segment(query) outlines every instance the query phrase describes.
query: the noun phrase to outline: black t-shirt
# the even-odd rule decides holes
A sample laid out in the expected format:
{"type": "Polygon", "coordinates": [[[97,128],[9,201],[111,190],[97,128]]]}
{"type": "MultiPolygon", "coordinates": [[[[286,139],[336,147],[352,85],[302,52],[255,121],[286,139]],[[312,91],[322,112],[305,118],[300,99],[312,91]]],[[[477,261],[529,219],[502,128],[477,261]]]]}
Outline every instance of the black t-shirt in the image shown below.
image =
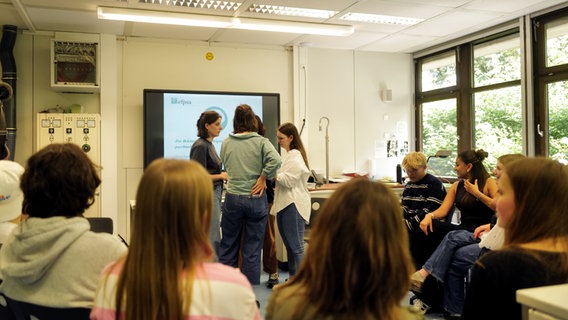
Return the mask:
{"type": "Polygon", "coordinates": [[[487,252],[474,264],[471,275],[471,279],[466,296],[462,319],[522,319],[521,305],[516,302],[516,291],[520,289],[568,283],[568,271],[564,262],[568,253],[531,250],[515,247],[487,252]]]}
{"type": "MultiPolygon", "coordinates": [[[[194,143],[191,148],[190,155],[190,159],[198,162],[202,164],[207,171],[211,174],[220,174],[222,171],[222,163],[220,158],[213,144],[207,140],[202,138],[198,138],[194,143]]],[[[220,180],[213,181],[215,185],[222,185],[224,180],[220,179],[220,180]]]]}

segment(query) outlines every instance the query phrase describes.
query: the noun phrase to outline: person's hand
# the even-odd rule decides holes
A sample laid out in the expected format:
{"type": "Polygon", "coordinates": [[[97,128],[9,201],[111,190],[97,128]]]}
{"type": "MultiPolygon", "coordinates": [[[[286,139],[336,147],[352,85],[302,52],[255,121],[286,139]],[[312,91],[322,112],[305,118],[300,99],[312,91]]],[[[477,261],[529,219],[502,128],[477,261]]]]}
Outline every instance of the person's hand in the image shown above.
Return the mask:
{"type": "Polygon", "coordinates": [[[432,216],[429,214],[428,213],[420,223],[420,229],[425,233],[423,234],[428,235],[428,230],[431,232],[433,232],[432,216]]]}
{"type": "Polygon", "coordinates": [[[222,178],[223,181],[227,181],[229,178],[229,177],[226,171],[222,171],[220,174],[222,178]]]}
{"type": "Polygon", "coordinates": [[[490,224],[486,224],[480,226],[475,229],[473,235],[475,239],[480,238],[482,234],[489,231],[490,229],[490,224]]]}
{"type": "Polygon", "coordinates": [[[260,176],[257,180],[254,186],[253,186],[251,190],[251,194],[258,194],[259,196],[263,196],[262,195],[267,186],[266,185],[266,177],[262,176],[260,176]]]}
{"type": "Polygon", "coordinates": [[[467,180],[464,181],[464,186],[466,191],[475,197],[478,198],[480,191],[478,186],[477,179],[475,179],[473,184],[467,180]]]}

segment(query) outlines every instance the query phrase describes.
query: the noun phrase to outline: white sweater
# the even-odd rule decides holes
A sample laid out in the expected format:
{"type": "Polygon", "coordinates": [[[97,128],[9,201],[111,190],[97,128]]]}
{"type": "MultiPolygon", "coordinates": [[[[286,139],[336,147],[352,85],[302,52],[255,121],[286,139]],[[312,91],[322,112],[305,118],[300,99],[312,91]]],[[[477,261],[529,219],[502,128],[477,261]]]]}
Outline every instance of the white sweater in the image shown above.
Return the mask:
{"type": "Polygon", "coordinates": [[[292,203],[294,203],[298,211],[304,220],[309,223],[311,211],[311,201],[307,186],[307,182],[310,172],[303,159],[299,150],[293,149],[283,156],[282,164],[280,168],[277,172],[277,178],[275,188],[274,202],[271,210],[271,214],[275,215],[292,203]]]}

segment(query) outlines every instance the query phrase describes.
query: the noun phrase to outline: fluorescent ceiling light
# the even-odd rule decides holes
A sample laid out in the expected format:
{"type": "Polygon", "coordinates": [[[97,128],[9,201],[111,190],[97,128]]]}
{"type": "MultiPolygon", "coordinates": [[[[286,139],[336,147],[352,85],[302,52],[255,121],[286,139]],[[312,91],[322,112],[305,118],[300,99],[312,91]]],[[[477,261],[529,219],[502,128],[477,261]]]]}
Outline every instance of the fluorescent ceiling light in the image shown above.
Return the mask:
{"type": "Polygon", "coordinates": [[[242,18],[184,13],[167,12],[136,9],[104,7],[98,7],[97,11],[99,19],[104,19],[136,22],[166,24],[219,28],[229,28],[249,30],[266,31],[290,33],[309,34],[335,36],[348,36],[354,32],[354,26],[344,25],[313,23],[259,19],[242,18]]]}
{"type": "Polygon", "coordinates": [[[218,10],[232,11],[236,11],[242,3],[238,2],[229,1],[209,0],[139,0],[138,3],[142,3],[159,5],[171,7],[176,6],[211,9],[218,10]]]}
{"type": "Polygon", "coordinates": [[[352,21],[359,22],[363,22],[383,24],[406,25],[413,25],[418,23],[424,21],[424,19],[419,19],[403,17],[392,16],[382,15],[366,14],[358,13],[352,13],[350,12],[339,18],[342,20],[352,21]]]}
{"type": "Polygon", "coordinates": [[[98,7],[97,11],[99,19],[138,22],[162,24],[180,25],[201,27],[224,28],[230,28],[233,23],[231,17],[225,17],[206,15],[189,14],[185,13],[163,12],[135,9],[116,8],[104,7],[98,7]]]}
{"type": "Polygon", "coordinates": [[[294,16],[306,17],[311,18],[320,18],[327,19],[337,14],[337,11],[325,10],[302,8],[290,7],[270,5],[258,4],[252,4],[248,9],[248,11],[252,12],[277,15],[294,16]]]}

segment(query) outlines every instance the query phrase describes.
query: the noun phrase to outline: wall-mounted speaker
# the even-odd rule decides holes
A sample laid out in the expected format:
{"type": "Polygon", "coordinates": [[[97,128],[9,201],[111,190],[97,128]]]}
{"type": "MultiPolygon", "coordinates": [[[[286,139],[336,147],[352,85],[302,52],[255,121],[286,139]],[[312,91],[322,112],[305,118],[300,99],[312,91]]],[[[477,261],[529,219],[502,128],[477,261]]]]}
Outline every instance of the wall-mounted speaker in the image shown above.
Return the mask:
{"type": "Polygon", "coordinates": [[[386,89],[382,91],[382,100],[385,102],[391,102],[392,100],[392,90],[390,89],[386,89]]]}

